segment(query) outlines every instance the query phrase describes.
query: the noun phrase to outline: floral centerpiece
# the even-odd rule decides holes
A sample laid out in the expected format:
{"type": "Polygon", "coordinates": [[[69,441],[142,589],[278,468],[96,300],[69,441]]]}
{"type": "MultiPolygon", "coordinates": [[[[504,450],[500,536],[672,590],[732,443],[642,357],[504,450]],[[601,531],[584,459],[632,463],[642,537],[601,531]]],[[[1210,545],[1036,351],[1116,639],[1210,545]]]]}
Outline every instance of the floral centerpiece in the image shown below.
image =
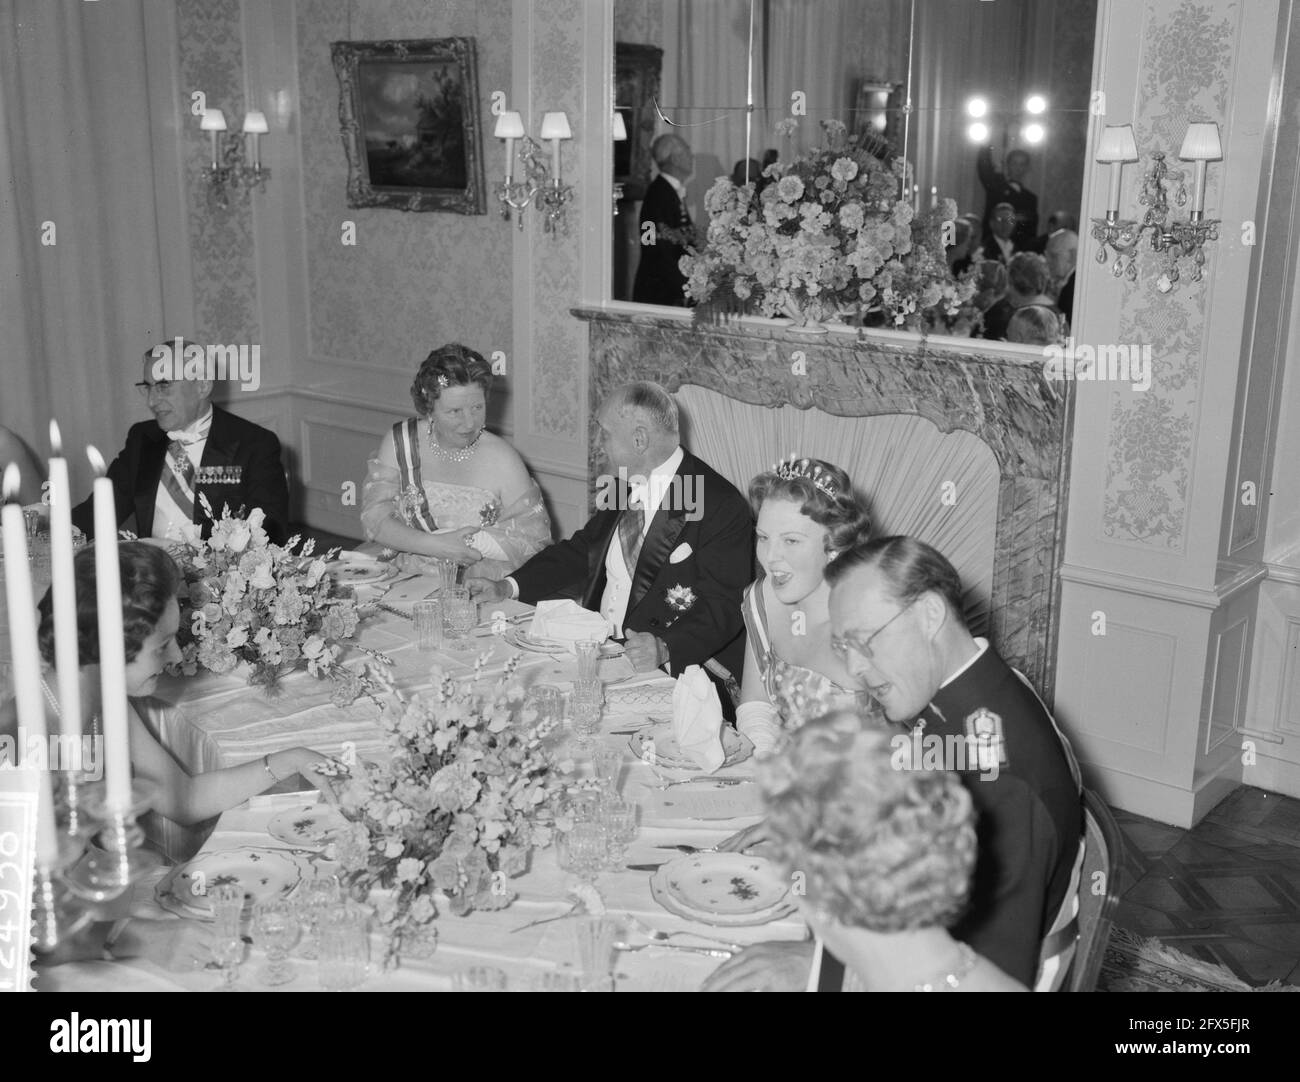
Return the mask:
{"type": "MultiPolygon", "coordinates": [[[[847,135],[842,121],[822,121],[828,145],[790,163],[775,163],[764,172],[769,182],[757,196],[754,182],[737,188],[728,176],[719,178],[704,200],[710,219],[705,247],[682,258],[680,267],[688,279],[685,292],[703,306],[756,309],[768,316],[789,315],[801,324],[882,311],[888,324],[919,326],[922,313],[937,306],[954,313],[973,293],[973,284],[951,278],[945,256],[943,224],[956,217],[956,204],[947,198],[918,218],[909,202],[898,197],[906,168],[901,158],[888,165],[847,135]]],[[[788,134],[794,119],[777,124],[778,133],[788,134]]]]}
{"type": "Polygon", "coordinates": [[[516,654],[495,684],[479,692],[484,656],[476,661],[473,676],[459,679],[443,674],[434,689],[407,699],[394,691],[382,722],[393,757],[387,765],[334,763],[333,771],[340,780],[340,810],[352,821],[326,852],[340,862],[356,897],[370,896],[388,939],[386,965],[400,957],[404,943],[424,938],[443,904],[454,914],[507,907],[516,896],[507,881],[527,870],[531,850],[552,843],[555,807],[563,785],[544,740],[558,723],[523,707],[524,690],[513,678],[520,658],[516,654]]]}
{"type": "MultiPolygon", "coordinates": [[[[351,590],[338,587],[327,570],[327,561],[337,550],[313,558],[314,541],[308,539],[296,553],[300,538],[292,537],[285,546],[272,544],[262,526],[265,514],[259,507],[242,518],[226,509],[205,541],[198,525],[183,526],[181,539],[169,550],[180,566],[184,581],[179,597],[180,623],[177,637],[183,658],[173,670],[192,676],[201,667],[216,673],[227,673],[243,661],[250,667],[249,683],[273,689],[284,674],[302,665],[316,678],[331,678],[336,685],[331,701],[343,706],[378,688],[370,667],[361,673],[340,664],[341,643],[352,638],[363,615],[351,590]]],[[[389,659],[358,647],[382,664],[389,659]]],[[[205,496],[200,495],[207,513],[213,515],[205,496]]]]}

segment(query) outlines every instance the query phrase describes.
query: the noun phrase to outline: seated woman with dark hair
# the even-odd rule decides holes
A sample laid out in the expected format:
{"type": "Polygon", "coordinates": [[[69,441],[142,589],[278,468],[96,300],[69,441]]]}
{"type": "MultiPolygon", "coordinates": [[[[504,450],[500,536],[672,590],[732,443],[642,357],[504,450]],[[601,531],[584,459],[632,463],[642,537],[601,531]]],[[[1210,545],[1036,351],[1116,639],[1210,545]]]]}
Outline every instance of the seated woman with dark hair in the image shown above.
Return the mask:
{"type": "MultiPolygon", "coordinates": [[[[133,775],[158,785],[152,808],[166,818],[187,826],[212,818],[297,773],[330,795],[327,783],[313,771],[326,757],[304,747],[290,748],[241,765],[192,776],[180,766],[142,719],[137,700],[151,695],[166,665],[181,658],[175,639],[180,620],[177,593],[183,579],[174,561],[161,547],[141,542],[124,542],[119,547],[126,667],[130,753],[133,775]]],[[[83,734],[102,736],[95,555],[92,546],[79,552],[74,560],[83,734]]],[[[39,647],[46,663],[53,667],[54,647],[52,591],[47,591],[40,603],[39,647]]],[[[59,730],[58,698],[53,690],[55,678],[52,669],[42,680],[47,706],[47,726],[51,732],[59,730]]],[[[0,734],[17,731],[15,703],[11,700],[0,707],[0,734]]]]}
{"type": "Polygon", "coordinates": [[[947,932],[967,904],[977,849],[971,798],[954,772],[915,769],[898,744],[910,738],[865,727],[858,714],[844,710],[809,723],[793,736],[781,756],[770,758],[759,768],[774,859],[786,872],[803,874],[806,891],[799,904],[816,938],[847,965],[846,989],[876,991],[1025,991],[1025,987],[947,932]]]}
{"type": "Polygon", "coordinates": [[[426,558],[454,559],[463,565],[474,564],[477,576],[500,580],[551,542],[551,526],[539,488],[513,446],[485,429],[487,397],[494,373],[481,355],[459,344],[449,344],[428,354],[410,389],[417,416],[395,424],[371,460],[363,494],[361,518],[366,537],[400,553],[399,566],[412,571],[423,570],[426,558]]]}
{"type": "Polygon", "coordinates": [[[748,640],[736,724],[761,753],[774,747],[781,735],[834,708],[848,706],[872,710],[870,698],[856,690],[852,678],[830,647],[829,590],[823,572],[838,553],[870,535],[869,513],[854,493],[844,469],[816,458],[786,461],[752,479],[748,494],[756,519],[756,554],[761,574],[746,590],[741,604],[748,640]]]}

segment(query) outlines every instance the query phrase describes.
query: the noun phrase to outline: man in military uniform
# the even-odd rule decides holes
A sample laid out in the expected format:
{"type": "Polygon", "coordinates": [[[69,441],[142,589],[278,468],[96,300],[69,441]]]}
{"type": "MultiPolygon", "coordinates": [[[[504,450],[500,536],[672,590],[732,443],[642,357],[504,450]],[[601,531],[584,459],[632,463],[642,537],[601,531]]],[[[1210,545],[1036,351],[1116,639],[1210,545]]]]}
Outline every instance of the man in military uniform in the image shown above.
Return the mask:
{"type": "MultiPolygon", "coordinates": [[[[1078,767],[1066,741],[1029,683],[999,657],[986,640],[973,637],[964,622],[959,577],[948,561],[929,545],[909,537],[889,537],[853,547],[828,566],[832,644],[859,685],[879,702],[890,721],[945,739],[944,746],[964,748],[964,761],[943,764],[958,772],[971,795],[977,815],[978,852],[969,908],[951,932],[1009,975],[1036,990],[1051,990],[1062,981],[1073,951],[1075,906],[1083,827],[1078,767]]],[[[812,953],[806,945],[762,944],[739,955],[711,977],[706,988],[733,990],[758,986],[802,987],[812,953]]],[[[837,991],[844,968],[826,953],[817,987],[837,991]]]]}

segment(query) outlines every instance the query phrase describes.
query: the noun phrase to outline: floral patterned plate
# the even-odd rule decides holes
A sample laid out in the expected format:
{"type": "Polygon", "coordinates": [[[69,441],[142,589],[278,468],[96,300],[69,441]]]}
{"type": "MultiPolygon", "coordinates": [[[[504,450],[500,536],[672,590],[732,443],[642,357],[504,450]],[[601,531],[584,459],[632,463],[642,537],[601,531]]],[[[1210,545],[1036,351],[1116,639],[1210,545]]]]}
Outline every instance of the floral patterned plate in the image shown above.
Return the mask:
{"type": "Polygon", "coordinates": [[[356,562],[347,562],[330,571],[339,586],[356,586],[369,585],[387,580],[397,574],[397,569],[393,564],[356,562]]]}
{"type": "Polygon", "coordinates": [[[568,649],[565,644],[556,640],[534,638],[521,628],[512,627],[503,632],[503,638],[508,645],[524,650],[555,655],[567,653],[568,649]]]}
{"type": "Polygon", "coordinates": [[[302,805],[284,810],[273,817],[268,824],[268,833],[274,838],[292,845],[305,848],[321,848],[330,842],[347,823],[345,817],[333,806],[319,803],[302,805]]]}
{"type": "Polygon", "coordinates": [[[717,926],[741,926],[767,923],[790,914],[796,908],[789,891],[790,886],[767,859],[736,853],[708,853],[679,857],[658,868],[651,879],[652,894],[662,907],[683,918],[717,926]]]}
{"type": "MultiPolygon", "coordinates": [[[[638,759],[664,768],[697,771],[702,769],[683,754],[679,748],[670,722],[641,729],[629,738],[629,746],[638,759]]],[[[721,732],[722,745],[725,758],[719,769],[737,764],[749,758],[753,751],[753,746],[749,739],[724,723],[721,732]]]]}
{"type": "Polygon", "coordinates": [[[270,897],[288,895],[300,882],[307,866],[304,857],[286,850],[242,847],[237,849],[202,854],[191,861],[178,867],[158,884],[155,895],[163,908],[183,916],[212,919],[207,897],[208,890],[220,884],[231,883],[240,885],[247,899],[257,902],[270,897]]]}

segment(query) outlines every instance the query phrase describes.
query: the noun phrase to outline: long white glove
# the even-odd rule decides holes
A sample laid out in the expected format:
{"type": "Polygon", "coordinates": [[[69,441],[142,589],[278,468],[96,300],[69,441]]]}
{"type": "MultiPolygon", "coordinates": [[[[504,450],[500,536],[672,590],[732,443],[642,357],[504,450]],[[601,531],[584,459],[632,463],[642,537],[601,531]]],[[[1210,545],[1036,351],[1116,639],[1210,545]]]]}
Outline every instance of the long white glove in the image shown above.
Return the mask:
{"type": "Polygon", "coordinates": [[[751,701],[740,704],[736,709],[737,730],[744,735],[753,743],[756,754],[765,753],[775,747],[781,735],[781,730],[776,709],[770,702],[758,701],[751,701]]]}

